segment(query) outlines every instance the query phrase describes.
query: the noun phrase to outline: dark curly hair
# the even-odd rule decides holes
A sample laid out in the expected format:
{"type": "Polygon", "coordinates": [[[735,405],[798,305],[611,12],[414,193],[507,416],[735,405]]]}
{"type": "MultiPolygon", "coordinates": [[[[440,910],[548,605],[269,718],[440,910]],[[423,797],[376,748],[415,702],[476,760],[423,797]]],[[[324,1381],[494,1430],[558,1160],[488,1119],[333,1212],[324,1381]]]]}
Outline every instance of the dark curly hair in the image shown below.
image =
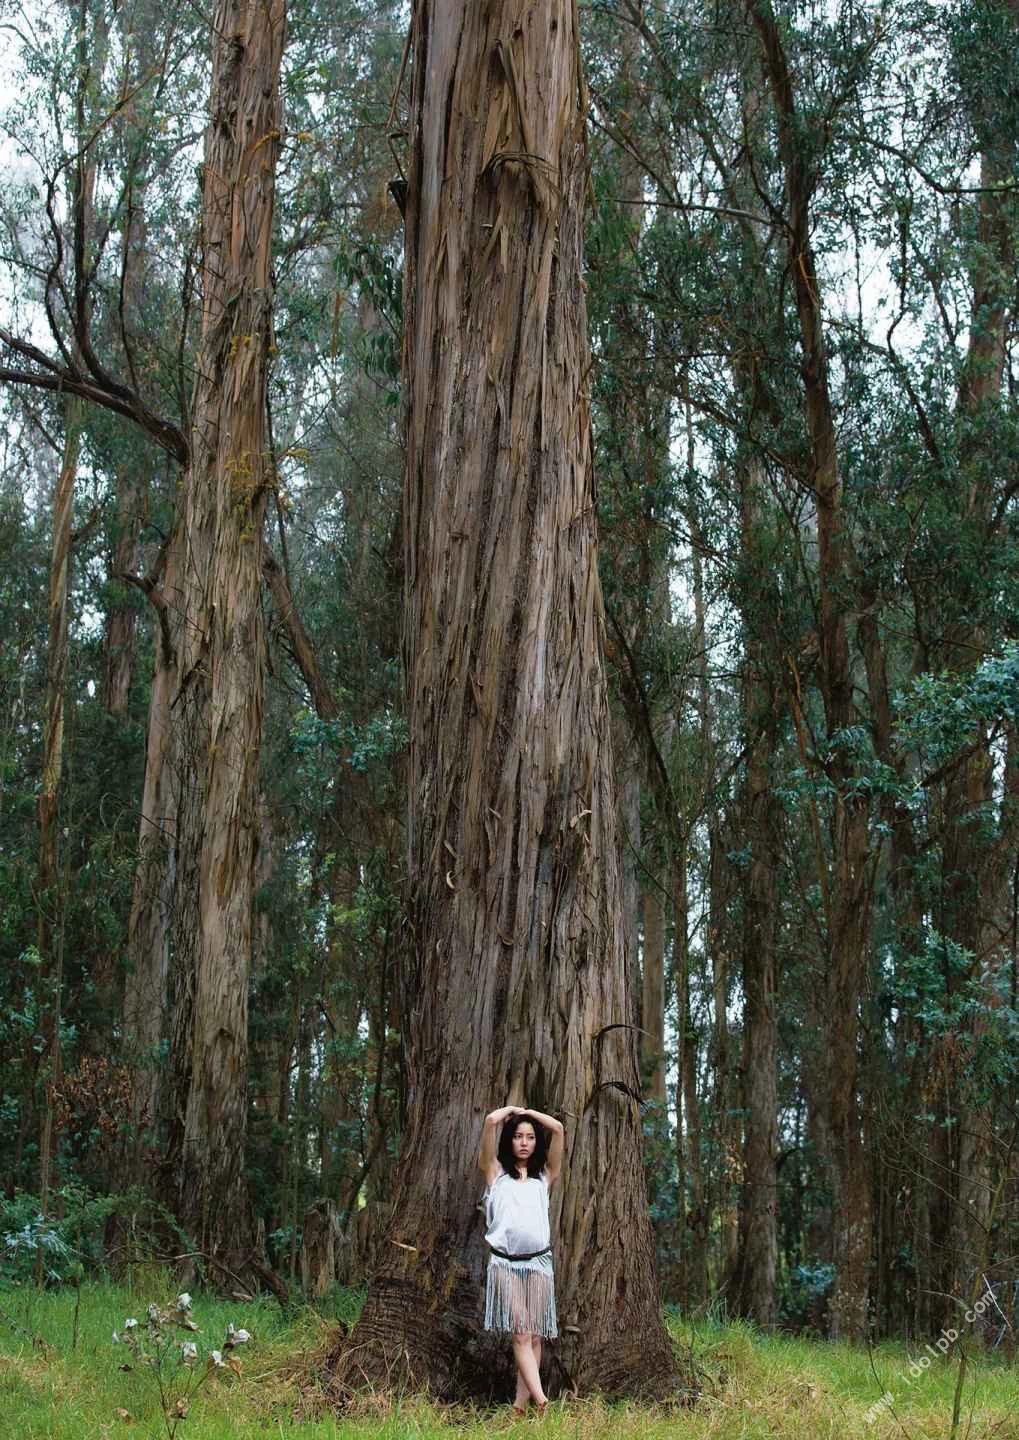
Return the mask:
{"type": "Polygon", "coordinates": [[[528,1177],[538,1178],[546,1163],[548,1148],[548,1135],[542,1124],[525,1115],[517,1114],[510,1117],[504,1122],[497,1149],[497,1155],[505,1172],[516,1178],[517,1170],[512,1148],[512,1139],[520,1123],[529,1123],[535,1132],[535,1147],[527,1163],[528,1177]]]}

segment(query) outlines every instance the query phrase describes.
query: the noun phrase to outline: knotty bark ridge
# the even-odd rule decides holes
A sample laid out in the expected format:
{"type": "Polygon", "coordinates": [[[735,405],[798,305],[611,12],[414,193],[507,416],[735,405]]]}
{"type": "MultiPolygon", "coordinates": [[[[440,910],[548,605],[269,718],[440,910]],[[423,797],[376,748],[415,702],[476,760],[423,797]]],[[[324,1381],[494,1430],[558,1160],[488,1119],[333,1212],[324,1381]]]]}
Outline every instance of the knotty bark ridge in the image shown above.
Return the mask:
{"type": "Polygon", "coordinates": [[[407,939],[400,982],[408,1045],[408,1115],[388,1226],[361,1321],[332,1359],[337,1397],[364,1382],[428,1386],[441,1397],[509,1398],[510,1341],[481,1331],[485,1254],[477,1156],[485,1113],[507,1099],[558,1114],[566,1126],[566,1165],[551,1197],[560,1338],[551,1344],[547,1389],[677,1397],[683,1392],[660,1307],[642,1165],[632,984],[623,928],[603,651],[603,608],[597,571],[582,248],[582,202],[587,182],[584,91],[579,69],[577,12],[571,0],[487,4],[418,0],[412,14],[413,73],[406,234],[404,369],[407,443],[405,483],[405,656],[410,718],[407,939]]]}

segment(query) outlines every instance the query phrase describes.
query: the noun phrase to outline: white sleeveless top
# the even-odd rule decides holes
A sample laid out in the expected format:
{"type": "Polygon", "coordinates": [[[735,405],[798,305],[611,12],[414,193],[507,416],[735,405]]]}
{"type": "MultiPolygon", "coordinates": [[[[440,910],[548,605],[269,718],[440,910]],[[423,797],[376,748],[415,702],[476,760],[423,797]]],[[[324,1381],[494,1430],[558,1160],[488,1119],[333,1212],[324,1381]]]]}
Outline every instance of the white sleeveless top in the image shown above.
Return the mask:
{"type": "Polygon", "coordinates": [[[543,1249],[550,1244],[550,1231],[547,1182],[543,1172],[540,1178],[529,1177],[525,1180],[516,1180],[504,1170],[484,1192],[486,1220],[486,1242],[512,1255],[529,1254],[543,1249]]]}

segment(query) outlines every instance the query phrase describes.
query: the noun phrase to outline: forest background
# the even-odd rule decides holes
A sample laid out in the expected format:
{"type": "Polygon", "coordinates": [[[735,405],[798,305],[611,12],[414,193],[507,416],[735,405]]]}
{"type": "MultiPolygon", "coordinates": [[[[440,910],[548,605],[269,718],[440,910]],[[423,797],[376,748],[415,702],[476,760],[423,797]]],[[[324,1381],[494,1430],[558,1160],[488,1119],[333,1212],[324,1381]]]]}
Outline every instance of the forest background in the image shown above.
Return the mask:
{"type": "MultiPolygon", "coordinates": [[[[592,425],[623,904],[640,1035],[645,1175],[664,1296],[691,1310],[714,1301],[757,1322],[838,1335],[932,1336],[989,1283],[1014,1326],[1018,1244],[1019,665],[1016,572],[1019,460],[1014,384],[1019,172],[1019,11],[1013,1],[694,7],[624,1],[579,6],[591,149],[585,236],[592,425]]],[[[276,206],[247,215],[262,286],[212,295],[207,96],[244,78],[213,56],[231,10],[83,0],[71,6],[4,7],[0,518],[0,1137],[6,1274],[68,1273],[74,1248],[116,1266],[144,1243],[204,1265],[232,1226],[252,1237],[278,1277],[361,1279],[385,1220],[406,1109],[404,882],[409,741],[401,661],[403,575],[400,392],[407,16],[400,4],[292,1],[260,59],[280,72],[281,118],[265,120],[276,206]],[[243,615],[260,668],[233,676],[234,696],[258,695],[259,724],[229,763],[250,776],[250,884],[216,919],[221,943],[189,957],[203,847],[193,845],[191,809],[217,787],[215,723],[180,680],[202,668],[191,641],[217,622],[166,604],[184,564],[172,537],[216,548],[228,524],[190,481],[205,425],[241,424],[238,396],[265,393],[254,417],[259,474],[234,477],[244,501],[217,584],[243,615]],[[202,317],[251,302],[250,345],[223,345],[215,371],[196,373],[202,317]],[[192,1013],[205,1002],[229,1016],[230,1053],[198,1057],[192,1013]],[[180,786],[196,753],[210,756],[200,784],[180,786]],[[216,1097],[196,1094],[196,1073],[208,1063],[216,1097]]]]}

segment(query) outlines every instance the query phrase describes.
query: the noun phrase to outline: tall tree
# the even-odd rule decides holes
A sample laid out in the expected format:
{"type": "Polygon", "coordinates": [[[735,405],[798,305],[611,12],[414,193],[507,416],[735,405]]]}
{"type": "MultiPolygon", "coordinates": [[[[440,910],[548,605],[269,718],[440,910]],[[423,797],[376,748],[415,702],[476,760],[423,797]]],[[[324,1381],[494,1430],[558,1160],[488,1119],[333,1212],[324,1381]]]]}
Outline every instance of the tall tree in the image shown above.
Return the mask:
{"type": "Polygon", "coordinates": [[[244,1167],[247,1109],[248,980],[251,962],[253,902],[259,830],[258,793],[264,678],[264,640],[261,607],[263,520],[268,490],[276,483],[266,435],[266,380],[272,329],[271,249],[277,160],[281,137],[280,76],[285,24],[284,0],[220,0],[213,24],[213,71],[205,148],[202,217],[202,328],[192,412],[190,463],[185,474],[167,563],[176,681],[170,763],[176,792],[171,1109],[168,1175],[175,1213],[190,1227],[198,1249],[235,1276],[253,1264],[253,1228],[244,1167]]]}
{"type": "Polygon", "coordinates": [[[71,555],[71,522],[81,440],[81,403],[69,399],[65,405],[65,437],[62,461],[54,489],[48,609],[47,679],[43,735],[44,751],[39,802],[38,925],[37,940],[40,963],[40,1028],[42,1037],[41,1072],[44,1090],[39,1099],[40,1130],[39,1145],[39,1191],[42,1210],[46,1214],[54,1151],[56,1146],[54,1093],[62,1078],[62,1048],[63,934],[56,917],[63,905],[58,883],[58,816],[63,768],[68,649],[68,574],[71,555]]]}
{"type": "MultiPolygon", "coordinates": [[[[832,1170],[836,1289],[829,1316],[833,1337],[860,1338],[866,1330],[871,1233],[869,1177],[863,1160],[858,1081],[859,1008],[866,968],[872,894],[870,879],[869,796],[860,784],[849,732],[858,716],[854,695],[847,603],[851,590],[850,541],[822,307],[822,289],[811,233],[821,156],[807,143],[803,116],[779,21],[769,0],[746,0],[748,15],[759,36],[762,65],[771,100],[785,200],[784,233],[802,360],[802,404],[807,443],[806,478],[816,517],[818,678],[827,740],[826,772],[833,790],[829,845],[815,844],[818,876],[824,903],[827,956],[827,1081],[832,1170]]],[[[798,672],[793,661],[790,697],[801,739],[805,731],[798,672]]],[[[843,79],[844,93],[830,98],[833,113],[851,92],[856,77],[851,68],[843,79]]]]}
{"type": "MultiPolygon", "coordinates": [[[[64,902],[57,889],[58,861],[57,822],[63,772],[68,651],[68,606],[73,508],[85,407],[70,395],[64,402],[64,439],[62,461],[54,491],[48,614],[47,676],[42,783],[39,800],[38,945],[42,967],[40,1007],[46,1093],[41,1106],[39,1190],[42,1208],[46,1213],[52,1163],[56,1146],[54,1093],[61,1080],[62,1054],[63,927],[53,923],[64,902]]],[[[77,152],[70,175],[71,221],[68,247],[74,257],[75,290],[83,294],[87,272],[92,260],[96,165],[86,143],[94,94],[100,84],[105,62],[107,34],[102,7],[95,11],[86,0],[77,7],[76,74],[74,109],[77,152]]]]}
{"type": "Polygon", "coordinates": [[[567,1132],[567,1167],[553,1203],[561,1332],[559,1386],[669,1393],[677,1374],[660,1312],[642,1169],[631,983],[622,923],[594,520],[582,251],[586,143],[576,6],[566,0],[481,6],[462,0],[418,1],[411,16],[413,73],[406,225],[404,374],[406,383],[405,648],[410,720],[409,933],[401,1008],[409,1028],[408,1121],[395,1182],[394,1215],[350,1351],[337,1362],[340,1380],[396,1365],[441,1392],[489,1393],[493,1353],[476,1343],[485,1259],[477,1224],[476,1160],[484,1115],[497,1098],[541,1105],[563,1117],[567,1132]]]}

